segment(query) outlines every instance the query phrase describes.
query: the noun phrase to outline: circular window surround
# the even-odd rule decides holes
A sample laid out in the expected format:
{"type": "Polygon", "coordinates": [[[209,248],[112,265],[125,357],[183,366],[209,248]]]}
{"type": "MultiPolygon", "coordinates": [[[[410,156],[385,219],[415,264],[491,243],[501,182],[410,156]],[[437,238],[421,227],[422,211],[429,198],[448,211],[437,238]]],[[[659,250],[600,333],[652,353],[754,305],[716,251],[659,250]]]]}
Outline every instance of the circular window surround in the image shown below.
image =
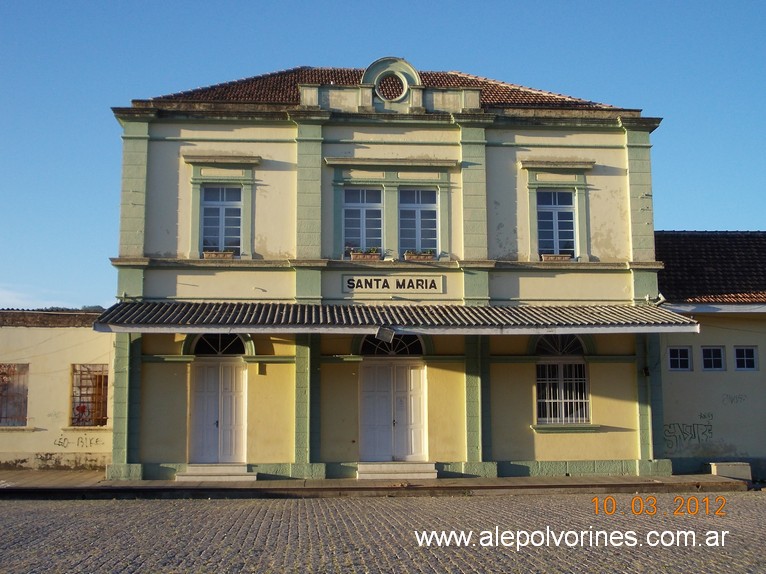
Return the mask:
{"type": "Polygon", "coordinates": [[[398,102],[404,99],[408,95],[409,87],[409,83],[404,75],[397,71],[389,70],[380,74],[376,79],[374,84],[375,86],[375,93],[381,100],[392,102],[398,102]],[[396,77],[402,83],[402,90],[400,95],[394,98],[390,98],[383,95],[380,89],[380,83],[390,77],[396,77]]]}

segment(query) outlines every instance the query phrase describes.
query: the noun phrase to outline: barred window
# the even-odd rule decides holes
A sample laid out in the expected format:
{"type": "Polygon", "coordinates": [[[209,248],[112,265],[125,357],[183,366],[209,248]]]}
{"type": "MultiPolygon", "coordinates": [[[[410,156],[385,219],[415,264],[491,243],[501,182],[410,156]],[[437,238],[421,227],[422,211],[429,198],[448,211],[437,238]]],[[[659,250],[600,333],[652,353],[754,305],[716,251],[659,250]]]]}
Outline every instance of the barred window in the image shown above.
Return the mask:
{"type": "Polygon", "coordinates": [[[28,364],[16,364],[0,363],[0,426],[7,427],[26,426],[27,422],[28,373],[28,364]]]}
{"type": "Polygon", "coordinates": [[[71,426],[105,426],[107,421],[108,383],[108,364],[77,364],[72,366],[72,407],[71,426]]]}
{"type": "Polygon", "coordinates": [[[565,424],[590,422],[590,406],[588,382],[585,363],[582,357],[584,350],[578,338],[570,335],[542,336],[537,346],[537,354],[543,356],[537,366],[536,386],[537,396],[537,424],[565,424]]]}

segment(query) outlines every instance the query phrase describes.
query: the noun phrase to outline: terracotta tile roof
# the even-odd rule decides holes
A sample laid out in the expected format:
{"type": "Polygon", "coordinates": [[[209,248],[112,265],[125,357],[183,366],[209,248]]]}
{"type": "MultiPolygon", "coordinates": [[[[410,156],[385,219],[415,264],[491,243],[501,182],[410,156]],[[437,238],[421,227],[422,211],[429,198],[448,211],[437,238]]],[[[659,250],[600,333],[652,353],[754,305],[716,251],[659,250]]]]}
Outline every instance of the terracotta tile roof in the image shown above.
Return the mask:
{"type": "Polygon", "coordinates": [[[100,314],[96,312],[68,311],[39,311],[2,309],[0,312],[0,326],[5,327],[91,327],[100,314]]]}
{"type": "Polygon", "coordinates": [[[315,305],[282,303],[206,302],[124,302],[111,307],[100,316],[95,326],[97,330],[120,332],[172,331],[177,332],[342,332],[375,333],[379,326],[393,327],[401,332],[419,333],[438,332],[489,334],[519,334],[605,330],[613,332],[656,332],[664,330],[696,331],[696,323],[688,318],[655,306],[604,305],[600,306],[515,306],[407,305],[315,305]]]}
{"type": "Polygon", "coordinates": [[[656,259],[663,262],[665,267],[658,275],[660,293],[671,302],[682,303],[714,303],[729,304],[766,303],[766,232],[674,231],[657,231],[655,235],[656,259]]]}
{"type": "MultiPolygon", "coordinates": [[[[277,104],[289,106],[299,106],[300,99],[298,86],[302,84],[335,85],[351,86],[359,84],[365,69],[356,68],[298,67],[290,69],[152,98],[151,102],[175,101],[183,102],[277,104]]],[[[481,89],[481,106],[490,108],[515,107],[540,107],[602,109],[617,109],[611,106],[594,102],[457,72],[424,71],[419,73],[424,86],[428,88],[458,88],[469,87],[481,89]]]]}

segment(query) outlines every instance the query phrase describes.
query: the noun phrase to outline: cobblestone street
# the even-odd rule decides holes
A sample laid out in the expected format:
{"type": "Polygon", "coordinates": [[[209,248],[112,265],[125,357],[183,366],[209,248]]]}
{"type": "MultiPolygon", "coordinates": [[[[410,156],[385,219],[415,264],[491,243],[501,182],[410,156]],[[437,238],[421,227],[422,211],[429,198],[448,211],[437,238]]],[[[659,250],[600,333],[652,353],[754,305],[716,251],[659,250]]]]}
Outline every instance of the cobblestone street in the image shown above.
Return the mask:
{"type": "Polygon", "coordinates": [[[12,573],[55,572],[427,572],[439,573],[498,572],[612,572],[741,573],[766,571],[763,525],[766,514],[766,492],[744,492],[716,494],[600,495],[596,504],[592,494],[414,498],[338,498],[291,500],[219,500],[1,501],[0,543],[0,571],[12,573]],[[415,531],[470,531],[473,535],[467,546],[419,547],[415,531]],[[516,542],[525,539],[515,531],[528,531],[528,545],[517,549],[516,542]],[[694,531],[696,546],[688,536],[676,535],[677,531],[694,531]],[[611,544],[606,547],[603,536],[610,535],[611,544]],[[597,531],[609,533],[598,538],[597,531]]]}

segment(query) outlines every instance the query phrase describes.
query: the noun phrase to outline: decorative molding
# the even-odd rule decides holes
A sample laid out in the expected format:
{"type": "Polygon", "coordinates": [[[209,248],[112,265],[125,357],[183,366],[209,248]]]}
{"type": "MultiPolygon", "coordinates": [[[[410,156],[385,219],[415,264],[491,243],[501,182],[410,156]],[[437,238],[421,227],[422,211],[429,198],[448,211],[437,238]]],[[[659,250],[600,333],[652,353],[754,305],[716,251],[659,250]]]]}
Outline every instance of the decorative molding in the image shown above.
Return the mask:
{"type": "Polygon", "coordinates": [[[458,160],[418,158],[359,158],[337,157],[325,157],[325,163],[329,166],[353,167],[358,166],[378,166],[382,167],[393,166],[418,167],[443,168],[452,168],[457,167],[462,163],[458,160]]]}

